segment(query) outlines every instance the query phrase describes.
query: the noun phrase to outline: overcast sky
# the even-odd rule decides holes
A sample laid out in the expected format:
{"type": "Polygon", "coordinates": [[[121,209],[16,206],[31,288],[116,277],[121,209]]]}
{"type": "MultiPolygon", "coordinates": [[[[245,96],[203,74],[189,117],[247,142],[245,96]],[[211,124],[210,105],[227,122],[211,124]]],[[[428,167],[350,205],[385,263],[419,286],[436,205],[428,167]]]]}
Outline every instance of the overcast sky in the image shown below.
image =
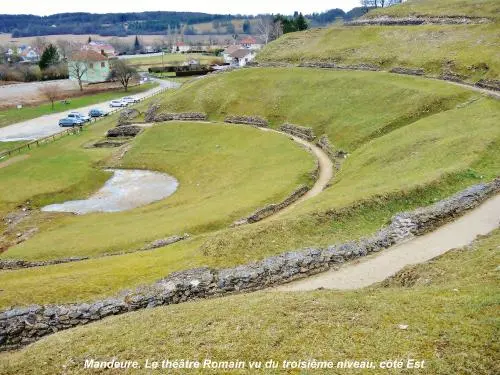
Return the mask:
{"type": "Polygon", "coordinates": [[[320,12],[334,8],[340,8],[347,11],[359,5],[359,0],[235,0],[231,1],[225,0],[189,0],[185,1],[165,0],[141,0],[137,1],[125,0],[86,0],[82,1],[70,0],[1,0],[0,14],[26,14],[47,15],[66,12],[89,12],[94,13],[158,11],[192,11],[222,14],[246,14],[275,13],[290,14],[296,11],[305,13],[320,12]]]}

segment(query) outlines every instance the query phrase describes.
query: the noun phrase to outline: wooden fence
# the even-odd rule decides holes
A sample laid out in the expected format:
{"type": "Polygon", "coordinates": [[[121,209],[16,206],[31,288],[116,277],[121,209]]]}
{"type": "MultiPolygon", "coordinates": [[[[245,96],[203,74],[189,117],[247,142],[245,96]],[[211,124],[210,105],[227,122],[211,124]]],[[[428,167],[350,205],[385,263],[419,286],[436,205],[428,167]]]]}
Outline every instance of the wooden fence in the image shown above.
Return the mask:
{"type": "MultiPolygon", "coordinates": [[[[0,159],[14,155],[38,146],[44,144],[51,142],[68,135],[77,134],[81,132],[85,126],[89,125],[107,117],[99,117],[91,120],[91,123],[81,126],[75,126],[71,128],[62,131],[46,137],[35,140],[14,148],[1,152],[0,153],[0,159]]],[[[140,102],[162,93],[168,90],[170,88],[163,88],[150,94],[140,98],[139,101],[140,102]]],[[[124,109],[128,107],[121,107],[119,108],[115,108],[109,111],[107,115],[111,115],[124,109]]]]}

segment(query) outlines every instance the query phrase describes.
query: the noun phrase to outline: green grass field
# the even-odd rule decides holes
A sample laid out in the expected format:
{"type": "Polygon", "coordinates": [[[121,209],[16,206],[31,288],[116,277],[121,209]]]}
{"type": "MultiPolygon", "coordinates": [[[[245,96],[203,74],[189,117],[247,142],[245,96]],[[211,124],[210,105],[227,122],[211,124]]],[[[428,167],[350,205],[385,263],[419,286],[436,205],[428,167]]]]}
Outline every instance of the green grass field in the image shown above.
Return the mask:
{"type": "MultiPolygon", "coordinates": [[[[393,278],[373,287],[351,292],[325,291],[285,293],[261,292],[144,310],[106,319],[90,325],[55,334],[18,352],[0,354],[0,373],[5,374],[57,374],[63,365],[66,373],[77,374],[89,373],[83,367],[85,359],[106,360],[113,358],[119,360],[134,359],[143,364],[145,360],[186,359],[202,361],[207,358],[218,361],[239,360],[248,361],[273,359],[281,364],[283,360],[325,360],[338,361],[359,359],[378,362],[391,359],[424,361],[424,369],[399,372],[379,369],[369,371],[375,374],[397,373],[442,374],[494,374],[498,370],[496,341],[498,315],[497,270],[499,255],[500,230],[478,241],[471,247],[453,251],[422,265],[408,267],[393,278]],[[405,330],[398,328],[401,324],[409,326],[405,330]]],[[[338,370],[348,374],[359,374],[360,370],[338,370]]],[[[138,373],[131,370],[121,370],[120,373],[138,373]]],[[[248,369],[238,373],[255,373],[248,369]]],[[[168,373],[183,373],[172,370],[168,373]]]]}
{"type": "MultiPolygon", "coordinates": [[[[347,148],[351,153],[331,186],[316,198],[303,203],[279,217],[249,226],[228,229],[230,223],[268,202],[276,202],[292,190],[313,167],[309,156],[281,137],[268,141],[269,134],[247,128],[202,124],[172,124],[152,128],[138,138],[120,166],[166,171],[181,180],[181,190],[165,201],[124,213],[81,216],[36,214],[25,225],[39,225],[41,230],[34,238],[5,252],[0,258],[47,259],[81,255],[96,255],[119,250],[137,248],[154,239],[187,231],[195,235],[191,240],[160,250],[62,265],[0,273],[0,306],[61,301],[89,300],[158,279],[175,270],[203,266],[223,267],[237,265],[292,249],[329,244],[357,238],[377,230],[395,213],[431,203],[475,183],[494,178],[500,167],[500,156],[497,151],[500,138],[498,102],[444,83],[378,73],[354,72],[336,72],[308,69],[251,69],[203,79],[166,94],[163,105],[169,110],[206,110],[212,119],[221,119],[230,107],[236,113],[258,114],[275,119],[273,127],[285,120],[316,128],[317,134],[328,133],[334,144],[347,148]],[[287,183],[280,186],[275,182],[284,178],[274,172],[286,164],[287,183]],[[221,160],[216,144],[234,145],[221,160]],[[345,95],[314,95],[314,91],[329,92],[328,88],[345,95]],[[245,90],[241,87],[245,79],[254,83],[245,90]],[[277,91],[274,98],[265,94],[272,88],[277,91]],[[343,108],[346,114],[344,123],[340,122],[343,108]],[[196,187],[197,180],[209,182],[196,187]],[[287,143],[291,153],[282,151],[287,143]],[[126,264],[135,264],[131,272],[126,264]],[[251,94],[260,99],[250,101],[251,94]],[[251,149],[259,149],[258,157],[251,149]],[[210,161],[210,169],[202,160],[210,161]]],[[[20,202],[31,199],[36,207],[83,196],[98,188],[109,175],[100,170],[113,158],[110,150],[87,150],[80,147],[101,134],[112,120],[106,120],[81,136],[74,136],[40,148],[38,157],[18,162],[36,183],[26,184],[27,174],[14,167],[0,169],[0,190],[10,185],[23,186],[2,203],[6,213],[20,202]]]]}
{"type": "Polygon", "coordinates": [[[320,29],[313,29],[303,32],[287,34],[266,46],[257,56],[258,62],[287,62],[291,63],[310,62],[334,62],[341,65],[372,64],[386,70],[396,67],[423,68],[428,76],[440,76],[444,74],[456,74],[466,81],[474,82],[482,78],[496,79],[500,78],[500,57],[497,46],[500,42],[499,35],[500,27],[498,23],[481,25],[449,25],[393,26],[388,27],[380,26],[336,26],[320,29]]]}
{"type": "MultiPolygon", "coordinates": [[[[266,204],[282,200],[299,185],[310,180],[307,176],[314,168],[312,157],[284,136],[266,133],[243,126],[180,123],[170,123],[148,129],[134,141],[134,146],[115,167],[152,170],[166,172],[176,177],[180,184],[178,191],[169,199],[127,212],[112,214],[94,214],[79,216],[50,214],[51,220],[46,222],[43,215],[34,219],[40,222],[41,233],[33,239],[5,253],[7,257],[39,259],[59,258],[72,255],[92,255],[138,248],[156,239],[186,232],[197,234],[222,228],[241,217],[266,204]]],[[[69,193],[74,197],[82,197],[102,182],[109,175],[100,168],[109,165],[102,157],[110,152],[75,147],[78,138],[73,142],[65,142],[41,149],[29,159],[0,170],[2,189],[8,185],[23,186],[23,181],[30,180],[31,184],[14,192],[3,199],[5,205],[12,205],[34,196],[33,202],[37,207],[69,198],[69,193]],[[70,153],[65,151],[68,146],[75,150],[70,153]],[[93,181],[91,186],[82,181],[93,181]],[[80,185],[79,189],[75,192],[74,185],[80,185]]]]}
{"type": "Polygon", "coordinates": [[[102,93],[72,98],[70,100],[70,104],[64,104],[59,101],[55,101],[53,111],[50,103],[45,103],[37,106],[25,107],[21,109],[13,108],[12,109],[0,110],[0,128],[19,122],[39,117],[45,115],[53,113],[61,112],[103,102],[128,95],[132,95],[146,91],[157,85],[156,83],[153,83],[132,87],[126,92],[120,89],[102,93]]]}

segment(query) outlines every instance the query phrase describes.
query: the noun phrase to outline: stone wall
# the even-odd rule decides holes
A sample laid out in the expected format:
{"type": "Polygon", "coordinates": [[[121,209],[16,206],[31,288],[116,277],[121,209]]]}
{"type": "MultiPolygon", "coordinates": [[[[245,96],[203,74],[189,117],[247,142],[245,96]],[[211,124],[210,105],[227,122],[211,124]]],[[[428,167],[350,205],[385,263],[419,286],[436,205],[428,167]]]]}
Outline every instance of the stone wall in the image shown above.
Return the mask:
{"type": "Polygon", "coordinates": [[[309,142],[312,142],[316,137],[312,128],[304,127],[286,123],[279,128],[280,131],[296,136],[305,140],[309,142]]]}
{"type": "MultiPolygon", "coordinates": [[[[268,205],[263,208],[258,210],[249,216],[245,218],[239,220],[235,222],[232,226],[238,226],[246,224],[254,223],[262,220],[270,216],[271,216],[287,207],[298,200],[301,197],[309,191],[309,187],[304,185],[295,190],[291,195],[281,202],[277,204],[272,204],[268,205]]],[[[316,171],[312,173],[317,173],[316,171]]]]}
{"type": "Polygon", "coordinates": [[[206,113],[196,112],[184,112],[180,113],[161,113],[157,114],[154,118],[154,122],[175,121],[206,121],[208,117],[206,113]]]}
{"type": "Polygon", "coordinates": [[[500,80],[494,80],[480,79],[476,84],[478,87],[496,91],[500,91],[500,80]]]}
{"type": "Polygon", "coordinates": [[[323,271],[352,259],[384,249],[415,236],[428,232],[445,222],[480,204],[484,200],[500,191],[500,178],[490,183],[476,185],[440,202],[430,206],[394,216],[390,225],[371,236],[358,241],[334,245],[323,248],[312,248],[284,253],[261,261],[232,268],[217,270],[202,268],[174,273],[150,286],[138,288],[134,291],[124,292],[117,296],[92,303],[72,304],[61,306],[34,306],[10,309],[0,314],[0,350],[12,349],[31,343],[48,334],[101,319],[107,316],[119,314],[143,308],[172,304],[210,296],[261,289],[273,285],[287,282],[323,271]]]}
{"type": "Polygon", "coordinates": [[[425,70],[421,68],[415,68],[415,69],[400,67],[395,67],[390,70],[390,73],[402,74],[407,75],[422,76],[425,74],[425,70]]]}
{"type": "Polygon", "coordinates": [[[303,62],[298,65],[299,67],[316,68],[334,69],[345,70],[358,70],[375,71],[379,71],[382,69],[378,66],[373,64],[366,63],[347,65],[340,65],[334,62],[303,62]]]}
{"type": "Polygon", "coordinates": [[[308,276],[339,265],[349,260],[382,250],[413,237],[427,232],[475,207],[488,198],[500,192],[500,177],[491,182],[475,185],[435,204],[409,212],[401,213],[394,216],[390,224],[373,235],[360,240],[319,248],[310,248],[288,252],[259,261],[237,267],[218,270],[202,268],[177,272],[151,285],[138,288],[132,291],[124,291],[114,297],[91,303],[21,307],[9,309],[0,313],[0,350],[14,349],[36,341],[46,335],[65,329],[99,320],[111,315],[120,314],[139,309],[179,303],[195,299],[261,289],[308,276]]]}
{"type": "Polygon", "coordinates": [[[120,137],[134,137],[138,135],[141,131],[143,129],[139,126],[135,125],[122,125],[108,130],[106,136],[111,138],[120,137]]]}
{"type": "Polygon", "coordinates": [[[186,239],[190,237],[189,233],[181,236],[175,235],[167,238],[156,240],[139,249],[117,252],[104,254],[96,257],[74,257],[42,261],[32,261],[11,259],[0,260],[0,270],[13,270],[17,269],[39,267],[74,262],[103,257],[128,254],[140,251],[143,251],[155,249],[167,246],[186,239]]]}
{"type": "Polygon", "coordinates": [[[250,116],[234,115],[230,115],[225,118],[224,122],[228,123],[239,124],[243,124],[255,126],[260,127],[269,127],[269,124],[267,120],[261,117],[257,116],[250,116]]]}
{"type": "Polygon", "coordinates": [[[381,16],[376,18],[368,18],[360,19],[345,23],[346,26],[367,26],[372,25],[395,26],[407,26],[435,24],[440,25],[449,24],[453,25],[466,24],[482,24],[491,22],[489,18],[479,17],[450,16],[444,17],[424,17],[420,16],[398,17],[381,16]]]}
{"type": "Polygon", "coordinates": [[[125,109],[120,112],[118,120],[118,126],[127,125],[129,125],[133,123],[136,118],[140,115],[140,112],[136,109],[125,109]]]}

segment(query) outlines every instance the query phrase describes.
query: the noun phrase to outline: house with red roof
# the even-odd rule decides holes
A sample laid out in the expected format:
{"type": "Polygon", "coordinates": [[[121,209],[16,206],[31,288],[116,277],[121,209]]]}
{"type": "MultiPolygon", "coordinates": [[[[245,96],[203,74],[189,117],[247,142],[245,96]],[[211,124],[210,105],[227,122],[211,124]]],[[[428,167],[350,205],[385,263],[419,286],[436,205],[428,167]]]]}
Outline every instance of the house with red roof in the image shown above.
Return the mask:
{"type": "Polygon", "coordinates": [[[255,38],[251,36],[248,36],[240,40],[240,45],[244,48],[255,50],[261,49],[262,47],[262,43],[259,43],[256,38],[255,38]]]}

